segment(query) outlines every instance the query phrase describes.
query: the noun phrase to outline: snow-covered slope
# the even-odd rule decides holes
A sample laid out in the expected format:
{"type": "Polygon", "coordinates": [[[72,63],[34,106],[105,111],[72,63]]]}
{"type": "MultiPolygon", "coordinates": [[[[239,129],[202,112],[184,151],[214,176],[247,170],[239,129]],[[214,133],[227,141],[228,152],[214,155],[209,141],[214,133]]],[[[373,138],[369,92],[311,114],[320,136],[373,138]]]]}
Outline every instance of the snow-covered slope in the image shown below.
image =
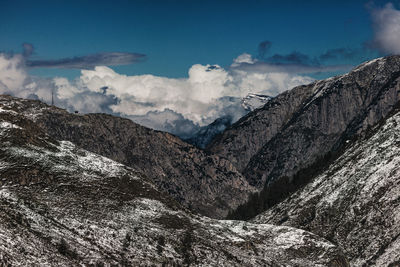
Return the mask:
{"type": "Polygon", "coordinates": [[[253,111],[256,109],[261,107],[266,104],[266,103],[272,99],[273,98],[267,95],[266,95],[250,93],[247,96],[242,99],[241,104],[243,108],[247,111],[253,111]]]}
{"type": "Polygon", "coordinates": [[[0,266],[98,266],[183,266],[347,266],[347,262],[340,250],[326,240],[308,232],[290,227],[248,223],[239,221],[225,221],[194,215],[156,189],[151,182],[133,169],[106,158],[79,148],[67,141],[58,141],[51,138],[35,123],[35,118],[26,108],[24,112],[13,110],[3,101],[0,112],[0,214],[0,266]]]}
{"type": "Polygon", "coordinates": [[[252,222],[281,224],[300,228],[310,231],[326,238],[341,247],[350,259],[352,266],[400,266],[400,119],[400,111],[395,114],[370,131],[366,137],[354,142],[347,141],[348,145],[344,153],[310,183],[279,204],[271,208],[254,219],[252,222]]]}

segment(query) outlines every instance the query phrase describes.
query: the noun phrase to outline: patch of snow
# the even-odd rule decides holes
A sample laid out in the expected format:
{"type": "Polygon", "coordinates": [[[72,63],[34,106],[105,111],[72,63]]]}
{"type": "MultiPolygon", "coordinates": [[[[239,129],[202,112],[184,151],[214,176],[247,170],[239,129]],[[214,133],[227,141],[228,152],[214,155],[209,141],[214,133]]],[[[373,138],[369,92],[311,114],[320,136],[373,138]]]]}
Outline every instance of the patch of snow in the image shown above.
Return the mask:
{"type": "Polygon", "coordinates": [[[1,106],[0,108],[0,113],[5,113],[14,114],[18,114],[18,113],[12,110],[8,109],[3,109],[1,106]]]}
{"type": "Polygon", "coordinates": [[[13,129],[11,128],[18,129],[22,129],[21,127],[12,123],[6,121],[2,121],[1,123],[0,121],[0,128],[7,129],[13,129]]]}
{"type": "Polygon", "coordinates": [[[267,95],[263,95],[259,94],[249,93],[247,96],[242,99],[241,104],[244,109],[248,111],[252,111],[259,108],[263,106],[269,101],[273,98],[267,95]]]}
{"type": "Polygon", "coordinates": [[[375,63],[375,62],[379,62],[381,64],[383,63],[384,59],[383,57],[379,57],[379,58],[374,59],[364,63],[360,65],[351,72],[358,71],[359,71],[368,66],[375,63]]]}

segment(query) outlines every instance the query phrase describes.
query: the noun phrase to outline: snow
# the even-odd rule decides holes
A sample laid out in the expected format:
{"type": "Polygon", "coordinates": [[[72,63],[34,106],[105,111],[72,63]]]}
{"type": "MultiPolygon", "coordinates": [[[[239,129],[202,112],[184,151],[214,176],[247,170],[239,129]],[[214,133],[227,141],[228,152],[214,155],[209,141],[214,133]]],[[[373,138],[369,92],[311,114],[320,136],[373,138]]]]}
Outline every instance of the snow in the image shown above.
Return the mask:
{"type": "Polygon", "coordinates": [[[4,135],[6,133],[11,129],[22,129],[21,127],[12,123],[5,121],[1,121],[0,124],[0,136],[4,135]]]}
{"type": "MultiPolygon", "coordinates": [[[[348,250],[349,255],[358,255],[360,249],[353,244],[364,245],[362,250],[365,255],[354,258],[351,264],[355,266],[366,265],[366,260],[374,256],[386,244],[390,245],[381,256],[377,257],[376,265],[380,266],[385,262],[390,262],[400,255],[396,251],[400,251],[400,240],[390,241],[392,237],[398,235],[398,226],[400,222],[400,206],[397,202],[400,198],[400,189],[398,185],[398,179],[400,175],[400,135],[400,111],[386,121],[382,127],[374,129],[374,134],[366,139],[361,139],[350,144],[346,151],[325,171],[319,175],[310,183],[287,199],[255,218],[252,222],[271,223],[279,221],[284,215],[287,219],[284,224],[295,226],[302,223],[304,216],[309,216],[311,208],[314,213],[312,221],[307,223],[311,230],[323,234],[341,230],[348,231],[342,238],[337,232],[334,238],[336,243],[348,250]],[[325,216],[328,215],[337,214],[335,218],[325,216]],[[363,223],[353,223],[363,221],[363,223]]],[[[279,243],[280,238],[290,244],[290,238],[286,233],[274,240],[279,243]]]]}
{"type": "Polygon", "coordinates": [[[4,108],[0,107],[0,113],[7,113],[14,114],[18,114],[18,113],[12,110],[6,109],[2,109],[4,108]]]}
{"type": "Polygon", "coordinates": [[[315,82],[313,89],[314,93],[310,101],[307,102],[304,107],[306,107],[320,97],[324,95],[328,88],[332,88],[332,84],[338,81],[343,80],[343,78],[348,77],[352,73],[357,72],[362,70],[366,67],[375,63],[376,62],[378,62],[378,69],[382,67],[383,66],[385,62],[385,58],[381,57],[382,58],[377,58],[375,59],[362,64],[357,67],[350,72],[343,75],[339,76],[332,77],[327,79],[315,82]]]}
{"type": "Polygon", "coordinates": [[[7,129],[13,129],[11,128],[18,129],[23,129],[17,125],[14,124],[6,121],[2,121],[1,123],[0,121],[0,128],[7,129]]]}
{"type": "MultiPolygon", "coordinates": [[[[100,177],[112,177],[121,176],[125,174],[129,168],[119,163],[99,155],[78,148],[72,143],[68,141],[60,141],[58,146],[55,147],[59,150],[55,152],[43,148],[30,145],[26,147],[11,147],[7,149],[7,153],[9,153],[14,157],[18,156],[23,158],[30,159],[31,165],[38,164],[50,168],[55,173],[72,172],[81,174],[81,180],[96,179],[100,177]]],[[[140,179],[137,177],[132,175],[131,179],[140,179]]]]}
{"type": "Polygon", "coordinates": [[[353,70],[353,72],[355,71],[359,71],[366,67],[375,63],[375,62],[379,62],[381,65],[384,61],[384,58],[383,57],[379,57],[379,58],[374,59],[364,63],[360,65],[353,70]]]}
{"type": "MultiPolygon", "coordinates": [[[[61,255],[57,249],[60,240],[65,239],[72,251],[76,251],[82,266],[101,262],[108,266],[115,266],[122,262],[127,262],[133,266],[161,265],[166,262],[184,266],[187,255],[197,259],[202,266],[218,266],[222,264],[233,266],[271,265],[277,261],[283,265],[324,266],[331,260],[331,255],[338,255],[338,249],[332,245],[326,246],[324,240],[310,233],[289,227],[283,227],[266,224],[256,224],[238,221],[218,220],[192,214],[167,201],[163,197],[148,180],[139,176],[138,172],[112,160],[79,148],[67,141],[47,142],[46,136],[37,136],[43,143],[33,145],[29,142],[21,144],[11,138],[1,144],[0,151],[4,156],[0,164],[1,173],[27,168],[46,171],[41,176],[52,175],[51,181],[47,183],[45,176],[37,183],[26,186],[8,183],[0,187],[0,205],[2,209],[0,216],[0,259],[7,257],[14,265],[35,266],[69,266],[78,264],[68,256],[61,255]],[[135,180],[134,190],[126,192],[120,189],[118,182],[121,177],[135,180]],[[300,254],[303,250],[313,251],[313,254],[300,254]],[[164,238],[165,244],[160,247],[160,237],[164,238]],[[298,244],[293,246],[294,238],[298,238],[298,244]],[[190,241],[184,241],[189,233],[190,241]],[[323,250],[313,250],[324,246],[323,250]],[[152,199],[158,192],[157,199],[152,199]]],[[[32,105],[17,114],[33,121],[47,107],[42,105],[32,105]]],[[[16,108],[24,106],[24,100],[3,101],[0,96],[0,106],[16,108]]],[[[0,128],[7,130],[12,127],[17,130],[25,130],[9,122],[0,122],[0,128]]]]}
{"type": "Polygon", "coordinates": [[[259,94],[249,93],[247,96],[242,99],[241,104],[244,109],[250,111],[252,111],[259,108],[263,106],[269,101],[273,98],[267,95],[263,95],[259,94]]]}

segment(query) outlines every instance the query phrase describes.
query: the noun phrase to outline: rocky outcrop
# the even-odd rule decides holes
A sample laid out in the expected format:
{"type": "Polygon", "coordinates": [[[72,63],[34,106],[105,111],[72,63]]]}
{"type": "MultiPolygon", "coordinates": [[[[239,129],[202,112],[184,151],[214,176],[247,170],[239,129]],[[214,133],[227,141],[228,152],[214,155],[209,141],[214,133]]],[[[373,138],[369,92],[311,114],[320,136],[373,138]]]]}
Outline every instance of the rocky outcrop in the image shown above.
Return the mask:
{"type": "Polygon", "coordinates": [[[382,122],[382,124],[368,131],[365,137],[347,144],[344,153],[302,189],[296,192],[286,199],[255,218],[253,222],[278,224],[296,227],[309,231],[326,238],[343,249],[351,262],[351,266],[398,266],[400,262],[400,138],[400,114],[398,110],[393,116],[382,122]]]}
{"type": "Polygon", "coordinates": [[[38,113],[48,112],[48,106],[34,102],[2,96],[0,114],[0,218],[0,266],[218,266],[222,264],[228,266],[348,266],[348,262],[341,251],[328,241],[306,231],[290,227],[234,221],[221,221],[192,214],[160,191],[138,171],[107,158],[80,148],[68,141],[58,141],[50,137],[37,125],[38,113]]]}
{"type": "Polygon", "coordinates": [[[261,109],[249,114],[233,126],[211,144],[209,150],[230,160],[244,175],[250,183],[261,190],[265,184],[283,177],[293,177],[298,172],[330,153],[334,153],[342,147],[346,141],[362,133],[368,128],[373,126],[390,112],[399,100],[400,68],[400,56],[383,57],[363,64],[353,70],[348,74],[313,83],[309,85],[298,87],[275,98],[261,109]]]}
{"type": "Polygon", "coordinates": [[[206,153],[170,134],[149,129],[136,124],[129,120],[104,114],[90,114],[84,115],[68,113],[64,110],[48,106],[38,101],[17,99],[7,96],[2,96],[0,100],[0,108],[7,108],[31,118],[35,120],[35,125],[56,140],[68,140],[80,147],[95,153],[102,155],[139,170],[156,184],[158,188],[172,196],[179,202],[192,210],[208,216],[220,218],[225,217],[228,211],[245,202],[249,194],[255,190],[228,160],[206,153]]]}
{"type": "Polygon", "coordinates": [[[304,102],[312,93],[312,86],[300,86],[288,91],[287,91],[270,100],[261,108],[255,110],[242,118],[218,136],[207,146],[207,150],[213,153],[229,159],[239,171],[243,171],[250,160],[261,148],[277,134],[304,102]]]}

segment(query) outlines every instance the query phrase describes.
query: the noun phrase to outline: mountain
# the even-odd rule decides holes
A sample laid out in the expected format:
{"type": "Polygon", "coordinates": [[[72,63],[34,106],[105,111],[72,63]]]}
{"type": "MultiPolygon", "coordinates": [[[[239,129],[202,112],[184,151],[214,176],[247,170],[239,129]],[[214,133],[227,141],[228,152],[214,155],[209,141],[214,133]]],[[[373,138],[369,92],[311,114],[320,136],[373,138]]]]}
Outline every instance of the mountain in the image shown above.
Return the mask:
{"type": "Polygon", "coordinates": [[[250,93],[245,97],[243,98],[241,104],[244,109],[248,111],[253,111],[256,109],[261,107],[266,104],[266,103],[272,99],[270,96],[261,94],[250,93]]]}
{"type": "MultiPolygon", "coordinates": [[[[330,157],[338,153],[347,141],[359,135],[363,135],[367,129],[374,126],[391,111],[399,100],[400,64],[400,56],[391,56],[364,63],[347,74],[295,88],[276,97],[268,102],[265,106],[250,113],[213,140],[207,148],[210,152],[230,160],[252,185],[261,190],[265,185],[281,179],[288,179],[292,184],[297,173],[317,162],[330,157]]],[[[297,188],[303,184],[299,183],[297,188]]]]}
{"type": "Polygon", "coordinates": [[[210,155],[170,134],[149,129],[134,123],[130,120],[103,114],[90,114],[84,115],[67,113],[67,111],[32,100],[20,100],[7,96],[2,96],[0,100],[17,112],[27,114],[35,119],[35,123],[45,132],[50,135],[53,139],[70,141],[79,147],[109,158],[128,166],[139,170],[156,184],[158,188],[172,196],[180,203],[194,211],[211,217],[222,218],[226,216],[229,210],[236,208],[240,204],[245,202],[249,194],[255,190],[228,160],[219,157],[215,155],[210,155]]]}
{"type": "MultiPolygon", "coordinates": [[[[47,134],[40,119],[47,114],[66,116],[64,111],[33,101],[1,96],[0,101],[0,200],[0,266],[184,266],[255,266],[348,266],[348,262],[339,249],[328,241],[306,231],[284,226],[212,219],[193,214],[165,194],[159,191],[152,181],[142,175],[142,170],[132,168],[81,148],[68,141],[59,141],[47,134]]],[[[70,123],[83,121],[71,118],[70,123]]]]}
{"type": "Polygon", "coordinates": [[[312,93],[310,86],[299,86],[283,93],[268,101],[264,106],[249,113],[243,117],[210,142],[206,149],[211,153],[216,154],[228,159],[240,172],[244,169],[251,159],[262,147],[266,143],[272,139],[283,127],[287,123],[291,117],[301,105],[312,93]]]}
{"type": "MultiPolygon", "coordinates": [[[[232,115],[227,115],[217,119],[210,124],[202,127],[191,137],[183,140],[201,149],[205,149],[210,142],[214,139],[214,137],[221,133],[230,126],[235,119],[234,119],[232,115]]],[[[249,112],[254,110],[262,106],[266,103],[272,99],[272,97],[266,95],[250,93],[245,97],[241,100],[240,104],[243,109],[240,113],[244,115],[249,112]]]]}
{"type": "Polygon", "coordinates": [[[400,113],[398,108],[392,116],[383,120],[380,124],[370,129],[365,136],[347,144],[344,153],[330,164],[308,184],[281,202],[255,218],[252,222],[269,223],[296,227],[312,232],[329,240],[343,249],[350,262],[351,266],[400,266],[400,260],[400,135],[400,113]]]}
{"type": "Polygon", "coordinates": [[[400,118],[400,56],[390,56],[363,63],[347,74],[297,87],[268,100],[264,106],[251,112],[216,136],[205,150],[201,150],[172,135],[142,127],[129,120],[103,114],[73,114],[37,101],[0,96],[0,209],[0,264],[45,265],[55,261],[57,265],[156,265],[301,266],[400,266],[400,224],[399,220],[400,178],[399,136],[400,118]],[[226,216],[239,220],[220,220],[208,218],[203,215],[219,218],[226,216]]]}
{"type": "Polygon", "coordinates": [[[232,117],[228,116],[224,116],[215,120],[215,121],[208,125],[201,127],[200,129],[195,135],[188,139],[185,139],[185,141],[199,148],[204,149],[210,142],[214,137],[222,132],[228,127],[231,125],[232,121],[232,117]]]}

